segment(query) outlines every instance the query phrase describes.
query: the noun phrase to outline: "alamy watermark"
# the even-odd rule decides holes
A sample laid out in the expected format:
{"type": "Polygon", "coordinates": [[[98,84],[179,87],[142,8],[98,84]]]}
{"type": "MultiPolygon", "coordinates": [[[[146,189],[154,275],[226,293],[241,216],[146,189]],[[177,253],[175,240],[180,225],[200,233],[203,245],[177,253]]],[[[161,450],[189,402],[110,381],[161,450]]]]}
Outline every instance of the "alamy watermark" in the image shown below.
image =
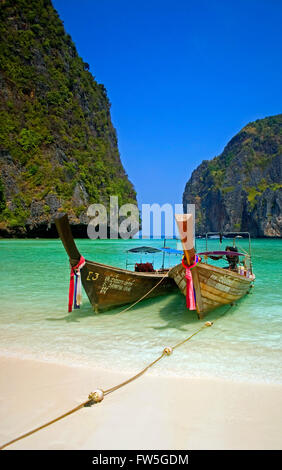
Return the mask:
{"type": "Polygon", "coordinates": [[[90,219],[87,229],[89,239],[95,239],[99,238],[104,239],[108,238],[113,239],[120,238],[125,239],[134,238],[157,238],[161,237],[168,238],[172,238],[178,234],[178,232],[175,221],[175,214],[188,213],[193,214],[193,220],[195,220],[195,204],[188,204],[184,209],[183,204],[176,204],[174,205],[167,203],[160,205],[156,203],[150,204],[142,204],[140,211],[137,205],[129,203],[119,207],[117,196],[111,196],[110,201],[109,210],[102,204],[93,204],[88,207],[87,215],[90,219]]]}

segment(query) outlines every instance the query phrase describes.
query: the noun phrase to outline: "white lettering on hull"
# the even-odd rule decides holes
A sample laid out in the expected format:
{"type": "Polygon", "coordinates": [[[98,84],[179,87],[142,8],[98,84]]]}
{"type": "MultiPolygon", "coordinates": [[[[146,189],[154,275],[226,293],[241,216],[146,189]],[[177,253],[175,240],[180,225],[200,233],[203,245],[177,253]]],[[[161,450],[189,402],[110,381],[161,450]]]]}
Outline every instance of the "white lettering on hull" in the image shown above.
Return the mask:
{"type": "Polygon", "coordinates": [[[129,280],[121,279],[116,275],[111,275],[105,277],[103,284],[100,290],[100,294],[106,294],[108,290],[112,289],[126,292],[130,292],[135,281],[133,280],[129,280]]]}

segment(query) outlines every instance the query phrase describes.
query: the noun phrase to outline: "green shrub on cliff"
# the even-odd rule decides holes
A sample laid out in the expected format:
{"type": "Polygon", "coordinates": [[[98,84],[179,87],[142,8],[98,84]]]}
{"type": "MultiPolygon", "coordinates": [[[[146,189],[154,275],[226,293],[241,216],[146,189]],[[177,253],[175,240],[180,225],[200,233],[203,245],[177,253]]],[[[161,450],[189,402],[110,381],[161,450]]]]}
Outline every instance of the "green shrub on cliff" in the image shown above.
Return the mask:
{"type": "Polygon", "coordinates": [[[4,192],[4,188],[1,178],[0,179],[0,212],[1,214],[6,207],[6,204],[4,192]]]}

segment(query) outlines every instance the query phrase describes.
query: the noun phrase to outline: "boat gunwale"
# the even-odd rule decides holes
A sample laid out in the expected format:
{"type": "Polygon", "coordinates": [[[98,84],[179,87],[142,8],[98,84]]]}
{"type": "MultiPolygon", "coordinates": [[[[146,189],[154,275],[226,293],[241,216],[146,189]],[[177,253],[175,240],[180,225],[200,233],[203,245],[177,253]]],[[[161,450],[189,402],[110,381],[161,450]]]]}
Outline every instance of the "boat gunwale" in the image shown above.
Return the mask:
{"type": "Polygon", "coordinates": [[[198,266],[207,270],[207,271],[211,271],[211,270],[219,274],[224,275],[230,277],[234,279],[237,279],[241,281],[246,283],[250,283],[254,281],[254,279],[252,279],[245,277],[238,273],[233,271],[212,265],[211,265],[207,263],[203,263],[201,262],[198,266]]]}
{"type": "Polygon", "coordinates": [[[168,269],[165,273],[149,272],[142,272],[132,271],[114,266],[108,265],[94,261],[89,260],[85,258],[86,263],[96,265],[99,267],[108,269],[114,271],[120,271],[127,274],[139,277],[149,277],[162,278],[167,276],[169,280],[171,278],[167,275],[169,271],[168,269]]]}

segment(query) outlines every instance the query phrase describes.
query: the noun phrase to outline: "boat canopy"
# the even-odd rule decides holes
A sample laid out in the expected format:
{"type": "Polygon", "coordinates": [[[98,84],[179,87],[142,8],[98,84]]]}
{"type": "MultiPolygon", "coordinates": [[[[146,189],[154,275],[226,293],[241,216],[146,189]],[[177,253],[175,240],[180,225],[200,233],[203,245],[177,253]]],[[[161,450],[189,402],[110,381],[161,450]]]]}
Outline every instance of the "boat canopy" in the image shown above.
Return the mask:
{"type": "MultiPolygon", "coordinates": [[[[203,255],[210,256],[208,255],[214,256],[212,255],[221,256],[227,255],[230,256],[246,256],[246,253],[235,252],[231,251],[204,251],[206,252],[201,252],[197,254],[199,255],[203,255]]],[[[183,254],[183,251],[175,249],[169,248],[162,248],[161,250],[167,253],[171,254],[183,254]]]]}
{"type": "Polygon", "coordinates": [[[244,253],[233,251],[205,251],[207,252],[202,252],[198,253],[198,255],[215,256],[226,256],[224,255],[231,256],[246,256],[246,253],[244,253]]]}
{"type": "Polygon", "coordinates": [[[138,247],[127,250],[127,254],[128,252],[133,253],[152,253],[161,252],[162,250],[153,247],[145,246],[140,246],[142,247],[138,247]]]}
{"type": "Polygon", "coordinates": [[[171,248],[167,248],[165,247],[160,250],[164,251],[165,253],[174,254],[183,254],[183,252],[184,251],[171,248]]]}

